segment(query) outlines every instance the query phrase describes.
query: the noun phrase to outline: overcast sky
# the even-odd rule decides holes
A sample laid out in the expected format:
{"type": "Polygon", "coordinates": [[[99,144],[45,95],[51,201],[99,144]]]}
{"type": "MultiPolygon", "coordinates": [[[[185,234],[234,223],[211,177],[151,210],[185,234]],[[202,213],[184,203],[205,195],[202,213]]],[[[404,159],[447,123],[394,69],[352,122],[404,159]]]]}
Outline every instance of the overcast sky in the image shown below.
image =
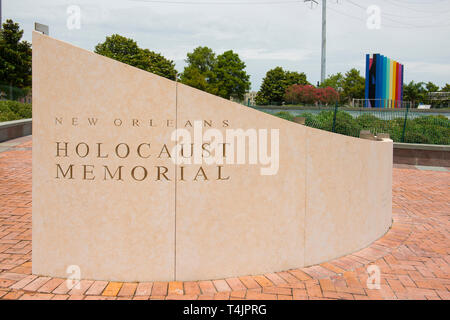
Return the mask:
{"type": "MultiPolygon", "coordinates": [[[[315,84],[320,78],[321,18],[321,0],[313,8],[301,0],[169,0],[165,1],[139,0],[3,0],[2,20],[10,18],[19,23],[25,31],[24,39],[30,41],[34,21],[50,25],[50,35],[86,49],[91,50],[107,36],[116,33],[135,39],[139,46],[158,52],[175,61],[177,70],[182,73],[185,63],[186,54],[198,46],[209,46],[218,54],[231,49],[239,54],[246,64],[253,90],[257,91],[266,72],[273,67],[281,66],[285,69],[306,73],[309,81],[315,84]],[[76,4],[81,10],[81,28],[69,30],[67,26],[67,8],[76,4]]],[[[405,64],[405,81],[431,81],[441,86],[450,83],[450,0],[328,0],[327,31],[327,75],[346,71],[355,67],[365,74],[365,53],[380,53],[405,64]],[[368,29],[367,24],[368,15],[366,9],[371,5],[377,5],[381,10],[381,29],[368,29]]]]}

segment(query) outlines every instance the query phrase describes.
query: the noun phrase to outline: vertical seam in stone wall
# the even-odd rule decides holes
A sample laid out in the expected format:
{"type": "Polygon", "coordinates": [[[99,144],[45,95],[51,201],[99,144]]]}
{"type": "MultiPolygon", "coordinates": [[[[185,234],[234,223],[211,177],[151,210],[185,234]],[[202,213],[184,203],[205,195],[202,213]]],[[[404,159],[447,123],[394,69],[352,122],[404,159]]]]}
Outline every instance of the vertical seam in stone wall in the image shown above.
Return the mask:
{"type": "MultiPolygon", "coordinates": [[[[175,165],[175,169],[174,198],[174,279],[176,282],[177,278],[176,267],[177,267],[176,262],[177,264],[177,154],[174,155],[175,162],[174,167],[175,165]]],[[[178,82],[176,78],[175,89],[175,130],[179,129],[178,128],[178,82]]]]}
{"type": "Polygon", "coordinates": [[[307,222],[307,193],[308,173],[309,169],[308,164],[308,158],[309,136],[309,130],[307,130],[304,126],[305,132],[305,177],[304,182],[305,180],[304,187],[304,229],[303,233],[304,237],[304,244],[303,242],[304,249],[304,253],[303,266],[306,266],[306,256],[307,246],[306,242],[307,222]]]}

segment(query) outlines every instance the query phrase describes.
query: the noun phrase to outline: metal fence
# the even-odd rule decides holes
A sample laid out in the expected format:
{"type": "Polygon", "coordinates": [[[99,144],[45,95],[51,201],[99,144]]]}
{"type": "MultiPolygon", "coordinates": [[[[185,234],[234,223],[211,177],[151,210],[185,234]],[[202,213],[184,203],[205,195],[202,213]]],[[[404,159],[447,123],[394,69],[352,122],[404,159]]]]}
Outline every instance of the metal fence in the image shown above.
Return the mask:
{"type": "Polygon", "coordinates": [[[258,110],[263,111],[288,120],[294,121],[296,117],[301,117],[305,118],[305,125],[310,127],[355,137],[359,137],[361,130],[368,130],[375,135],[381,133],[388,133],[395,142],[450,145],[450,113],[446,113],[421,112],[420,110],[407,108],[385,109],[359,108],[342,108],[337,105],[333,107],[323,107],[309,110],[305,110],[289,108],[280,109],[267,107],[252,107],[258,110]]]}
{"type": "Polygon", "coordinates": [[[5,100],[16,101],[24,103],[31,103],[31,88],[19,88],[6,84],[4,84],[0,83],[0,100],[5,100]]]}
{"type": "Polygon", "coordinates": [[[362,108],[366,107],[371,105],[374,106],[377,104],[381,106],[384,108],[392,109],[399,108],[403,108],[405,109],[414,107],[411,101],[406,101],[387,99],[352,99],[351,106],[351,107],[362,108]]]}

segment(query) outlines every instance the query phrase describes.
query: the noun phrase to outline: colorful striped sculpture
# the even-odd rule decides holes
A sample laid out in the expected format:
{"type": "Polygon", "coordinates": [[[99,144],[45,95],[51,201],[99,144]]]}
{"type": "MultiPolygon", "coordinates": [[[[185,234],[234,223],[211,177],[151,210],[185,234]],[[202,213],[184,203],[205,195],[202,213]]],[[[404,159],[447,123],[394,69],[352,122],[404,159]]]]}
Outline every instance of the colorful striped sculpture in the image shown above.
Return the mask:
{"type": "Polygon", "coordinates": [[[403,99],[403,89],[404,69],[403,65],[391,59],[379,54],[366,54],[366,75],[365,98],[365,107],[380,108],[401,108],[403,99]]]}

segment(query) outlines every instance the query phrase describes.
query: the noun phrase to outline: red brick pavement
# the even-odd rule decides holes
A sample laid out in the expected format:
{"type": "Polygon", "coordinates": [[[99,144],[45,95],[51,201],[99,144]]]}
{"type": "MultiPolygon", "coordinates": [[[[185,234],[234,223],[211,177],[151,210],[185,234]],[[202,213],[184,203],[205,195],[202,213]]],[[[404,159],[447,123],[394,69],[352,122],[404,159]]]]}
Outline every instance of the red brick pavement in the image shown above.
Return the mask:
{"type": "Polygon", "coordinates": [[[450,172],[419,171],[408,168],[395,168],[393,174],[393,227],[387,234],[367,248],[347,256],[316,266],[261,275],[247,276],[212,281],[180,282],[128,283],[82,280],[79,288],[68,288],[65,279],[34,276],[31,272],[31,140],[0,153],[0,299],[278,299],[282,300],[305,299],[450,299],[450,249],[449,245],[450,181],[450,172]],[[369,289],[367,285],[368,269],[371,264],[380,267],[381,276],[380,289],[369,289]]]}

